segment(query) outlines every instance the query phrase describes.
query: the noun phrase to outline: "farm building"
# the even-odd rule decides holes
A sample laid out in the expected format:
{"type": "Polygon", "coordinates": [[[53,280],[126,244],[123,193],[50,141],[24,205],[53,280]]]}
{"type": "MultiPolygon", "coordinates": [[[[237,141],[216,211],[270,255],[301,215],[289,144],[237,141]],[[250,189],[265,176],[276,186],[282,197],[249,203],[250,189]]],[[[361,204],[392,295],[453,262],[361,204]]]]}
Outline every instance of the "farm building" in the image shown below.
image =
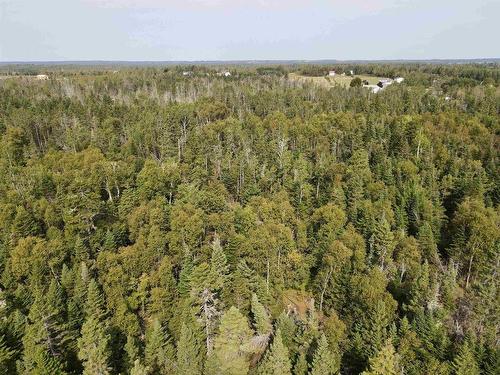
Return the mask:
{"type": "Polygon", "coordinates": [[[42,74],[38,74],[36,77],[37,80],[47,80],[49,78],[48,75],[42,74]]]}
{"type": "Polygon", "coordinates": [[[336,71],[334,70],[330,70],[328,75],[331,76],[335,76],[336,75],[336,71]]]}

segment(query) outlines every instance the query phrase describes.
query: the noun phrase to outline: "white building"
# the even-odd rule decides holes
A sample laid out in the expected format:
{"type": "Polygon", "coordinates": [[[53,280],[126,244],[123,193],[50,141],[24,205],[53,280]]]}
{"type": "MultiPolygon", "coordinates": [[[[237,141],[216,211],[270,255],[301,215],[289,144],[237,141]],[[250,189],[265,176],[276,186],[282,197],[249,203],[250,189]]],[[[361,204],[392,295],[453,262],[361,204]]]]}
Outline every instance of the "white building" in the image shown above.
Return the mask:
{"type": "Polygon", "coordinates": [[[377,93],[381,90],[383,89],[377,85],[374,85],[370,84],[368,85],[364,85],[363,87],[367,88],[373,93],[377,93]]]}
{"type": "Polygon", "coordinates": [[[393,80],[397,83],[402,83],[404,80],[404,78],[402,77],[397,77],[393,80]]]}
{"type": "Polygon", "coordinates": [[[330,70],[328,75],[331,76],[335,76],[336,75],[336,71],[334,70],[330,70]]]}
{"type": "Polygon", "coordinates": [[[48,75],[42,74],[38,74],[36,77],[37,80],[48,80],[49,76],[48,78],[48,75]]]}
{"type": "Polygon", "coordinates": [[[379,85],[380,84],[384,87],[392,84],[393,82],[393,80],[389,79],[382,79],[379,81],[379,85]]]}

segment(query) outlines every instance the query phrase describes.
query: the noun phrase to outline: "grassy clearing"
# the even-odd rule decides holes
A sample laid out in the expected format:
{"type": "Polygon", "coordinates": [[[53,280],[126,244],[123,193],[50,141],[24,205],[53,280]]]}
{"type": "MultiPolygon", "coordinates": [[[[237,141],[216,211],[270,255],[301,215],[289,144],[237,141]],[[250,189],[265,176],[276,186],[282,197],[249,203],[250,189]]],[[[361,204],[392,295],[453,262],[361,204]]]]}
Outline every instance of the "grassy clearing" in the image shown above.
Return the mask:
{"type": "Polygon", "coordinates": [[[307,76],[303,76],[296,73],[291,73],[288,75],[289,79],[301,82],[306,82],[313,83],[326,88],[330,88],[336,86],[349,87],[352,80],[355,77],[359,77],[363,81],[365,80],[369,82],[369,84],[378,84],[379,80],[384,79],[384,77],[380,77],[364,75],[356,75],[353,77],[337,75],[332,77],[328,76],[311,77],[307,76]]]}

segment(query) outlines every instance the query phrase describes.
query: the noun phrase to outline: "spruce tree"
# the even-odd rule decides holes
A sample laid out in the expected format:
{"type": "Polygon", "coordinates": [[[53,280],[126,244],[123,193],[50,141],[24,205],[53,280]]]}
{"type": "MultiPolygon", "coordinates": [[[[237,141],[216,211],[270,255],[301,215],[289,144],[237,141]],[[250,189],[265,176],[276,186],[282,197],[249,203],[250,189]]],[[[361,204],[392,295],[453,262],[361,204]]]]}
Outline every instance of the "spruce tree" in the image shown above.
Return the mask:
{"type": "Polygon", "coordinates": [[[78,358],[83,361],[84,375],[106,375],[110,373],[110,336],[107,322],[105,318],[105,313],[103,300],[96,281],[93,279],[89,282],[85,312],[86,316],[81,331],[81,336],[78,340],[78,358]]]}
{"type": "Polygon", "coordinates": [[[194,322],[189,322],[189,324],[183,323],[181,330],[181,334],[177,346],[177,373],[182,374],[189,374],[196,375],[202,373],[202,351],[195,333],[193,330],[194,322]]]}
{"type": "Polygon", "coordinates": [[[9,348],[5,340],[5,336],[4,335],[0,335],[0,373],[4,374],[8,374],[11,369],[12,369],[12,365],[11,361],[15,354],[15,351],[9,348]]]}
{"type": "Polygon", "coordinates": [[[179,293],[182,298],[188,295],[191,289],[191,280],[193,269],[193,264],[192,257],[188,250],[186,250],[185,253],[179,278],[178,287],[179,293]]]}
{"type": "Polygon", "coordinates": [[[158,319],[155,319],[152,325],[146,334],[145,357],[145,365],[154,373],[171,373],[173,370],[175,362],[175,350],[170,338],[161,324],[158,319]]]}
{"type": "Polygon", "coordinates": [[[391,260],[392,254],[395,246],[394,237],[389,224],[384,215],[377,223],[372,237],[374,262],[375,260],[383,269],[387,267],[391,260]]]}
{"type": "Polygon", "coordinates": [[[329,375],[336,374],[339,369],[339,365],[335,361],[333,356],[330,351],[327,339],[323,333],[318,341],[316,350],[314,354],[311,368],[310,375],[329,375]]]}
{"type": "Polygon", "coordinates": [[[306,350],[300,350],[295,361],[295,363],[293,367],[293,375],[306,375],[308,372],[308,368],[307,355],[306,350]]]}
{"type": "Polygon", "coordinates": [[[235,271],[232,275],[231,282],[232,286],[231,290],[231,294],[235,305],[242,313],[246,314],[249,310],[252,293],[256,293],[258,286],[258,281],[255,272],[250,268],[245,260],[241,259],[237,265],[235,271]]]}
{"type": "Polygon", "coordinates": [[[219,328],[218,334],[215,339],[214,345],[213,360],[217,369],[219,374],[224,375],[240,375],[247,374],[249,367],[249,343],[252,336],[252,332],[248,325],[247,319],[241,314],[237,308],[233,306],[222,316],[219,328]]]}
{"type": "Polygon", "coordinates": [[[277,330],[274,337],[273,341],[260,364],[259,364],[257,372],[260,375],[291,375],[291,365],[289,357],[288,349],[284,345],[282,341],[281,335],[281,331],[277,330]]]}
{"type": "Polygon", "coordinates": [[[469,341],[467,339],[462,345],[458,353],[454,358],[452,366],[454,371],[454,375],[479,375],[481,372],[478,365],[474,352],[469,341]]]}
{"type": "Polygon", "coordinates": [[[35,299],[31,307],[28,317],[28,322],[23,340],[24,352],[23,360],[25,368],[29,371],[33,371],[41,373],[49,373],[56,370],[60,373],[66,368],[66,363],[71,347],[71,336],[67,325],[64,320],[63,301],[60,289],[53,279],[48,290],[45,294],[38,289],[35,292],[35,299]]]}
{"type": "Polygon", "coordinates": [[[134,361],[134,362],[133,366],[130,371],[130,375],[148,375],[151,373],[149,368],[143,365],[139,358],[134,361]]]}
{"type": "Polygon", "coordinates": [[[254,327],[259,335],[265,335],[269,334],[272,330],[272,326],[271,321],[265,308],[259,301],[257,295],[253,293],[252,298],[251,305],[254,323],[254,327]]]}
{"type": "Polygon", "coordinates": [[[221,290],[224,286],[229,272],[229,268],[227,264],[227,259],[225,254],[223,250],[218,237],[216,237],[212,245],[212,252],[210,262],[211,288],[217,290],[221,290]]]}
{"type": "Polygon", "coordinates": [[[383,346],[379,352],[375,356],[369,360],[369,370],[363,372],[362,375],[399,375],[399,366],[398,362],[397,355],[391,342],[388,340],[385,346],[383,346]]]}

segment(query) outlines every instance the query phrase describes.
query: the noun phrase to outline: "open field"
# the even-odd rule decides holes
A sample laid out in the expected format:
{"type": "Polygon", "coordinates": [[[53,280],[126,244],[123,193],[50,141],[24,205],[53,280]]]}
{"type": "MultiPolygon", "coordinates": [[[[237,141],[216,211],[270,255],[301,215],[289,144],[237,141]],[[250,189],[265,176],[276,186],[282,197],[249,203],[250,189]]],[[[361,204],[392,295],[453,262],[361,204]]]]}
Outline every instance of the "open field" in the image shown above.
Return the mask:
{"type": "Polygon", "coordinates": [[[385,78],[383,77],[372,76],[364,75],[355,75],[354,77],[337,75],[332,77],[330,76],[321,76],[313,77],[300,75],[296,73],[289,73],[288,77],[292,80],[303,82],[308,82],[313,83],[326,88],[330,88],[338,85],[344,87],[349,87],[351,82],[353,78],[358,77],[363,81],[364,80],[368,81],[370,85],[371,84],[377,84],[380,80],[385,78]]]}

